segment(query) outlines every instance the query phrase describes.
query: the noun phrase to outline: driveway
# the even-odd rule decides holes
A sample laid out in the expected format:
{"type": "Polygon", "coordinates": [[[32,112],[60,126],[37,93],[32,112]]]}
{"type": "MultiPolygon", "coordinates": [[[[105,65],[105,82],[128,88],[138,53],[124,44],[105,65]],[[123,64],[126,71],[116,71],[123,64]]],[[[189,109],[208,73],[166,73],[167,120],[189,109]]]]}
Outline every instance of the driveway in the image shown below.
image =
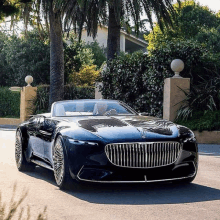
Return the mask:
{"type": "Polygon", "coordinates": [[[9,203],[11,198],[14,184],[17,183],[17,188],[15,196],[17,199],[28,189],[28,195],[21,205],[26,209],[29,204],[32,219],[36,219],[39,212],[43,211],[44,207],[47,206],[47,215],[48,219],[80,219],[95,220],[104,219],[102,220],[112,219],[116,220],[121,219],[156,219],[160,220],[173,219],[191,219],[220,219],[220,156],[219,145],[199,145],[200,152],[199,169],[197,177],[192,184],[186,185],[174,185],[169,183],[151,184],[146,185],[144,184],[102,184],[72,184],[71,190],[65,191],[59,190],[55,183],[53,172],[39,167],[36,168],[34,172],[29,172],[23,173],[18,171],[15,165],[14,156],[14,151],[15,131],[10,130],[6,131],[0,130],[0,188],[3,202],[9,203]]]}

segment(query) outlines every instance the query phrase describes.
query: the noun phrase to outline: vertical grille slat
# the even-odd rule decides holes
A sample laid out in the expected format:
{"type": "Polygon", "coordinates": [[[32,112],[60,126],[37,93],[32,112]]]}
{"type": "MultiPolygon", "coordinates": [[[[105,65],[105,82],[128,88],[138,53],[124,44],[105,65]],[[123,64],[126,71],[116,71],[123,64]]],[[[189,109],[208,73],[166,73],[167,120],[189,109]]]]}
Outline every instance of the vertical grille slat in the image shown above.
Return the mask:
{"type": "Polygon", "coordinates": [[[172,160],[174,160],[175,156],[175,148],[173,148],[172,155],[172,160]]]}
{"type": "Polygon", "coordinates": [[[168,144],[167,155],[167,164],[171,163],[170,162],[170,147],[171,143],[168,144]]]}
{"type": "Polygon", "coordinates": [[[115,165],[122,167],[144,168],[148,168],[168,165],[174,163],[177,159],[180,154],[181,150],[181,144],[177,142],[157,142],[151,143],[145,142],[147,143],[121,143],[109,144],[105,146],[105,152],[109,161],[115,165]]]}
{"type": "Polygon", "coordinates": [[[145,162],[144,151],[143,145],[141,143],[141,154],[142,160],[141,167],[144,167],[145,166],[145,162]]]}
{"type": "Polygon", "coordinates": [[[162,163],[162,151],[161,153],[162,148],[162,144],[160,142],[160,146],[159,151],[160,151],[159,154],[160,157],[159,162],[159,167],[162,163]]]}
{"type": "Polygon", "coordinates": [[[127,161],[126,166],[128,167],[130,163],[129,156],[129,149],[128,145],[124,145],[126,146],[126,155],[127,161]]]}

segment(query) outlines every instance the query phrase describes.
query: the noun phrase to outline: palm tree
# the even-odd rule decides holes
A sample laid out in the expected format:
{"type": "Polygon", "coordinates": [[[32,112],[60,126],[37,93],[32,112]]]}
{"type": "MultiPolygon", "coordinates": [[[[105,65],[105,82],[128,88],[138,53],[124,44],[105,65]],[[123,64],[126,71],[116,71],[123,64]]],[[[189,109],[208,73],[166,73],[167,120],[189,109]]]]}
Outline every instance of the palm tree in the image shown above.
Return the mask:
{"type": "MultiPolygon", "coordinates": [[[[141,15],[145,12],[150,23],[151,27],[153,27],[152,13],[153,11],[162,30],[164,24],[168,26],[173,25],[169,15],[176,15],[172,5],[173,0],[95,0],[82,0],[80,5],[80,9],[84,15],[84,20],[87,25],[87,31],[89,35],[93,35],[94,38],[97,33],[97,26],[100,24],[106,24],[106,21],[108,21],[108,41],[107,45],[108,50],[107,57],[108,60],[113,59],[120,51],[120,31],[123,23],[129,23],[131,18],[135,26],[135,31],[138,35],[141,21],[141,15]],[[164,23],[161,22],[163,18],[164,23]]],[[[80,25],[79,29],[83,27],[80,25]]],[[[181,2],[178,0],[179,4],[181,2]]]]}
{"type": "Polygon", "coordinates": [[[63,48],[62,27],[62,18],[60,9],[55,7],[57,6],[53,4],[53,1],[50,1],[48,5],[49,16],[50,34],[50,92],[49,105],[50,107],[52,103],[56,101],[62,100],[64,97],[64,52],[63,48]]]}
{"type": "Polygon", "coordinates": [[[85,21],[86,22],[88,34],[94,37],[96,36],[99,23],[100,24],[105,24],[108,20],[108,54],[107,56],[108,60],[113,59],[120,50],[120,31],[122,22],[128,22],[131,17],[136,27],[136,32],[138,33],[141,14],[145,11],[152,26],[152,17],[151,12],[154,11],[160,25],[161,24],[160,20],[163,19],[166,24],[171,24],[170,13],[173,14],[174,12],[172,5],[172,0],[36,0],[32,3],[39,8],[39,4],[44,12],[45,23],[49,24],[50,40],[50,97],[49,101],[50,107],[53,102],[62,100],[64,95],[64,57],[62,35],[62,23],[64,20],[64,27],[71,26],[77,27],[80,35],[85,21]]]}
{"type": "MultiPolygon", "coordinates": [[[[69,3],[75,4],[78,1],[74,0],[69,1],[67,0],[36,0],[31,3],[25,4],[23,8],[27,8],[31,9],[34,8],[37,15],[38,27],[40,27],[40,16],[43,16],[46,25],[49,29],[50,45],[50,89],[49,106],[51,106],[53,102],[58,101],[63,99],[64,95],[64,61],[63,38],[63,27],[62,22],[65,15],[64,10],[65,6],[69,3]]],[[[25,23],[28,21],[28,17],[32,10],[26,10],[26,13],[23,13],[23,16],[25,23]]]]}
{"type": "Polygon", "coordinates": [[[64,95],[64,61],[63,38],[63,27],[73,23],[75,27],[79,26],[81,31],[84,23],[85,17],[83,12],[80,7],[80,0],[33,0],[31,7],[29,2],[23,6],[24,10],[23,17],[27,27],[28,17],[31,11],[32,6],[37,14],[37,25],[39,29],[41,25],[39,21],[41,16],[43,16],[46,25],[49,29],[50,43],[50,89],[49,106],[51,106],[53,102],[58,101],[63,99],[64,95]],[[65,21],[65,25],[63,25],[63,21],[65,21]],[[29,8],[29,10],[26,9],[29,8]]]}
{"type": "Polygon", "coordinates": [[[17,0],[17,2],[15,1],[5,0],[1,0],[0,3],[0,21],[6,17],[11,16],[9,15],[13,15],[17,13],[18,13],[19,9],[19,3],[24,3],[32,1],[30,0],[17,0]]]}

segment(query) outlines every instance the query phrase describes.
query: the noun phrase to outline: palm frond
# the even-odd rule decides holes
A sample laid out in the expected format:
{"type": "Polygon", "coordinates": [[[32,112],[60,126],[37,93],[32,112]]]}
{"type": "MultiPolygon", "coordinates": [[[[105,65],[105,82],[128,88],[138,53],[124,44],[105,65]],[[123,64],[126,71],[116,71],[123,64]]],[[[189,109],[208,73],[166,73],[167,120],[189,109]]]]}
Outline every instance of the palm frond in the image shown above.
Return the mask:
{"type": "Polygon", "coordinates": [[[198,85],[191,85],[191,89],[190,92],[187,92],[183,91],[186,96],[186,97],[181,103],[182,105],[180,109],[178,110],[177,115],[177,120],[186,120],[190,118],[191,118],[194,113],[194,112],[201,111],[205,112],[208,111],[212,111],[212,112],[220,110],[220,70],[216,70],[218,71],[210,72],[209,79],[205,79],[202,77],[200,77],[201,81],[198,85]]]}

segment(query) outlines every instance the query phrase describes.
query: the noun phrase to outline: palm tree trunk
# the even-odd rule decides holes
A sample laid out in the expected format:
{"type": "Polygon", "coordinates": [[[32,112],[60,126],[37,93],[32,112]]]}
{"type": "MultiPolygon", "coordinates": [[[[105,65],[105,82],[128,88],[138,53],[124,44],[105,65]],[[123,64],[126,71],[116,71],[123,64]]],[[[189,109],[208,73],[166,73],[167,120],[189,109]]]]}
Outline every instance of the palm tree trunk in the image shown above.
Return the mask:
{"type": "Polygon", "coordinates": [[[63,100],[64,96],[64,53],[63,49],[62,30],[61,15],[59,11],[54,13],[54,12],[51,5],[49,13],[50,27],[50,92],[49,105],[51,106],[53,102],[61,100],[63,100]]]}
{"type": "Polygon", "coordinates": [[[108,61],[115,58],[115,55],[118,55],[120,52],[120,31],[121,27],[119,22],[117,22],[115,12],[114,7],[109,6],[109,17],[108,30],[108,34],[107,49],[108,47],[107,55],[107,59],[108,61]]]}

